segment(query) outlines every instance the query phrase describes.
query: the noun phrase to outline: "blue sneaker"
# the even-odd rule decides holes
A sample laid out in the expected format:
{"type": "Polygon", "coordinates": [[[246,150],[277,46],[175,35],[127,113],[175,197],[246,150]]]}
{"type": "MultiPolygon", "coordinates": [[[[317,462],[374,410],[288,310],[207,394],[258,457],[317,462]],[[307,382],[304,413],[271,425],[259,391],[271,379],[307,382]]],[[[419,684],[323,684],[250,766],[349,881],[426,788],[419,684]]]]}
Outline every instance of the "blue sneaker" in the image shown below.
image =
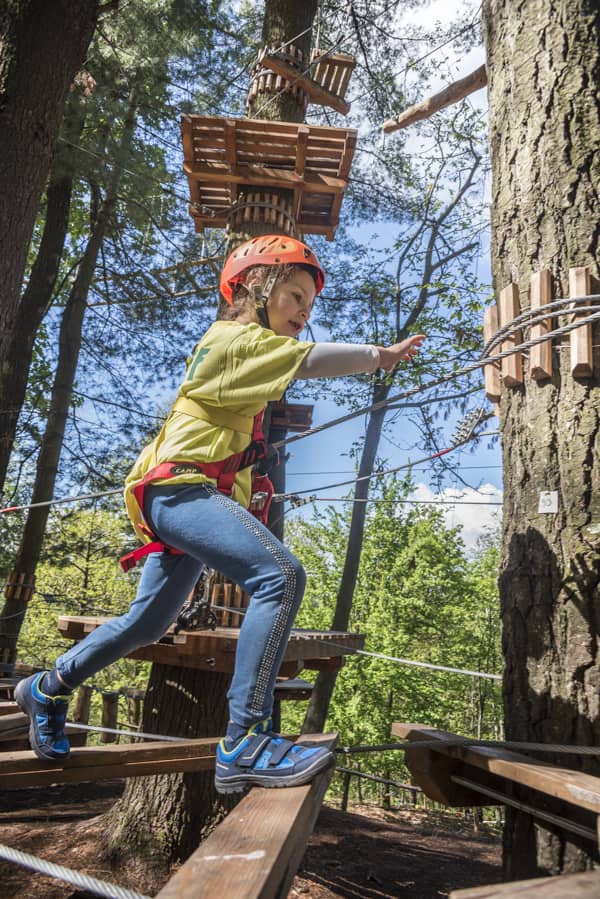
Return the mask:
{"type": "Polygon", "coordinates": [[[272,723],[269,718],[252,726],[247,733],[233,749],[227,750],[224,739],[219,742],[216,755],[215,786],[219,793],[235,793],[254,786],[273,788],[297,786],[310,782],[317,773],[335,764],[335,754],[327,748],[310,746],[289,741],[271,731],[272,723]]]}
{"type": "Polygon", "coordinates": [[[45,695],[40,689],[39,685],[46,672],[41,672],[19,681],[15,688],[14,697],[21,710],[30,718],[29,742],[37,757],[43,760],[62,760],[68,757],[70,750],[70,743],[64,732],[68,704],[67,697],[62,696],[52,697],[45,695]]]}

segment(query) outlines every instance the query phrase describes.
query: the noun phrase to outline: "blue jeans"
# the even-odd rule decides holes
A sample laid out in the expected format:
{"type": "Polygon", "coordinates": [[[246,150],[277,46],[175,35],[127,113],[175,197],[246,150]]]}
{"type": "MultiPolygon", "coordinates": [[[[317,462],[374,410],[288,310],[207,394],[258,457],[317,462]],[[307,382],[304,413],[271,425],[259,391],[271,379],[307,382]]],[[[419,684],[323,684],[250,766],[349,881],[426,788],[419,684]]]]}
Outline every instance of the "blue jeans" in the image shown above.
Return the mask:
{"type": "Polygon", "coordinates": [[[219,493],[210,485],[152,486],[145,491],[145,516],[161,541],[184,551],[186,555],[175,555],[167,552],[150,555],[145,562],[136,597],[127,613],[102,625],[57,660],[56,666],[66,685],[74,688],[103,668],[138,648],[159,640],[174,620],[198,579],[203,563],[221,572],[251,595],[251,601],[242,624],[237,648],[234,673],[228,694],[230,719],[246,728],[271,715],[275,681],[305,586],[305,572],[298,560],[253,516],[232,499],[219,493]]]}

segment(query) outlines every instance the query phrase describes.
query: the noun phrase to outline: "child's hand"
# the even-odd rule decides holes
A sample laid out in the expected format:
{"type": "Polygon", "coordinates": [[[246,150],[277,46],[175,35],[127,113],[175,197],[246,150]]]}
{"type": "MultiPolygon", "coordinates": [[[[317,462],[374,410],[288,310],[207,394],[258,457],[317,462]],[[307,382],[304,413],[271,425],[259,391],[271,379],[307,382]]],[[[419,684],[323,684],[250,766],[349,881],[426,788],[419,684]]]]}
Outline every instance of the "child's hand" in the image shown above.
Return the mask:
{"type": "Polygon", "coordinates": [[[380,367],[387,371],[391,371],[400,361],[407,361],[417,354],[423,342],[426,338],[426,335],[421,334],[414,335],[401,342],[389,347],[378,347],[380,358],[380,367]]]}

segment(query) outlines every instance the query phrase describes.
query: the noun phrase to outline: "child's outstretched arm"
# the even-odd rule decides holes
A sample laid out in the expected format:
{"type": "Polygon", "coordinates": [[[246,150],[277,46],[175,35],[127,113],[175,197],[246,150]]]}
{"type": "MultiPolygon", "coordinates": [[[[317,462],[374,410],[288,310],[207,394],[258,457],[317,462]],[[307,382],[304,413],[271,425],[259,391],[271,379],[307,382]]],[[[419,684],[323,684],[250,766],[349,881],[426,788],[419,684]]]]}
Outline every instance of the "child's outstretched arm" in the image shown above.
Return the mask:
{"type": "Polygon", "coordinates": [[[421,334],[413,336],[397,344],[387,347],[371,345],[336,343],[316,343],[295,374],[295,379],[304,379],[341,376],[353,374],[373,372],[380,367],[387,371],[392,370],[398,362],[408,360],[418,352],[426,335],[421,334]]]}

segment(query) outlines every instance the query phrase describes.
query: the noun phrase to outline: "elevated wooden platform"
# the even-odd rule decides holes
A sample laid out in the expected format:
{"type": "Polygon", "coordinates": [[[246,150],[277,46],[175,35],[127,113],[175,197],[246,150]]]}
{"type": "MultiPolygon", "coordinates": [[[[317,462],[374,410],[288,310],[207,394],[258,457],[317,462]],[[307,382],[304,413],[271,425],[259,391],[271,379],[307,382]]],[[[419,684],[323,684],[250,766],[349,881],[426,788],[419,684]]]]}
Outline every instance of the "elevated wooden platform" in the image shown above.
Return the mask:
{"type": "MultiPolygon", "coordinates": [[[[182,631],[175,635],[170,630],[159,642],[132,652],[128,657],[181,667],[233,673],[235,657],[240,628],[219,627],[214,631],[182,631]]],[[[341,667],[343,656],[364,647],[364,635],[330,631],[294,630],[290,637],[280,672],[280,676],[293,677],[304,668],[315,669],[341,667]]],[[[61,616],[58,620],[58,629],[63,636],[78,641],[110,618],[89,616],[85,617],[61,616]]]]}
{"type": "Polygon", "coordinates": [[[241,202],[256,209],[272,206],[272,217],[268,214],[261,220],[279,228],[277,199],[269,194],[270,190],[287,189],[294,193],[290,214],[300,234],[322,234],[332,241],[338,224],[342,200],[347,184],[356,142],[356,130],[249,119],[237,119],[209,116],[189,115],[183,117],[181,124],[184,154],[184,170],[188,178],[191,201],[190,210],[197,230],[226,227],[233,209],[241,202]],[[247,196],[248,190],[256,192],[247,196]]]}
{"type": "MultiPolygon", "coordinates": [[[[333,770],[328,769],[305,786],[275,790],[252,789],[192,855],[159,893],[155,899],[200,899],[204,897],[221,896],[227,899],[284,899],[288,896],[289,886],[305,852],[306,843],[312,831],[333,770]]],[[[336,738],[332,735],[303,736],[302,741],[335,747],[336,738]]]]}
{"type": "Polygon", "coordinates": [[[438,745],[431,749],[406,749],[406,763],[414,780],[430,798],[451,806],[489,805],[506,804],[529,814],[547,829],[568,833],[570,840],[592,844],[592,851],[600,858],[598,847],[600,820],[600,778],[496,747],[452,746],[447,743],[457,736],[423,725],[393,723],[392,735],[411,741],[434,740],[438,745]]]}
{"type": "Polygon", "coordinates": [[[346,54],[314,54],[309,68],[294,55],[285,51],[263,50],[259,56],[258,62],[290,82],[296,83],[308,96],[312,102],[332,108],[344,115],[348,114],[351,106],[344,99],[352,72],[356,64],[356,59],[346,54]]]}

